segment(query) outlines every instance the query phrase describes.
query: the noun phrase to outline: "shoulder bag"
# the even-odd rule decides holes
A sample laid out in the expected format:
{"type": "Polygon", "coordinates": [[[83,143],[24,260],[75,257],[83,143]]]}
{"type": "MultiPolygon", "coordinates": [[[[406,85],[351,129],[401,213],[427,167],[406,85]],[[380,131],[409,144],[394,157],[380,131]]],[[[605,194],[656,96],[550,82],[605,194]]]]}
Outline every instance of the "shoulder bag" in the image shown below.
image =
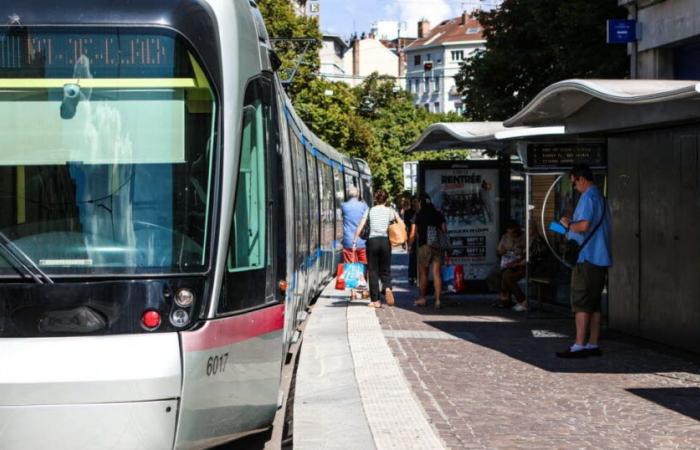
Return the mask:
{"type": "Polygon", "coordinates": [[[394,210],[395,217],[394,221],[389,226],[387,232],[390,243],[394,247],[403,245],[408,240],[405,224],[400,222],[396,218],[397,216],[394,210]]]}

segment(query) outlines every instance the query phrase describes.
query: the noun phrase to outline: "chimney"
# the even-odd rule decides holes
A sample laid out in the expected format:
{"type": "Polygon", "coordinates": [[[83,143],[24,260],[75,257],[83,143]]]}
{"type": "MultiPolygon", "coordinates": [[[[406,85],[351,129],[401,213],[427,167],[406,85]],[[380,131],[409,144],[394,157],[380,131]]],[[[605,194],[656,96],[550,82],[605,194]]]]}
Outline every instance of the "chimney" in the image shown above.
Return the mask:
{"type": "Polygon", "coordinates": [[[466,11],[464,11],[461,18],[461,25],[466,25],[468,21],[470,16],[469,15],[466,11]]]}
{"type": "Polygon", "coordinates": [[[418,22],[418,39],[423,38],[427,37],[427,36],[430,31],[430,22],[426,19],[422,19],[422,20],[418,22]]]}
{"type": "Polygon", "coordinates": [[[360,60],[360,40],[356,39],[352,42],[353,52],[353,76],[359,76],[360,60]]]}

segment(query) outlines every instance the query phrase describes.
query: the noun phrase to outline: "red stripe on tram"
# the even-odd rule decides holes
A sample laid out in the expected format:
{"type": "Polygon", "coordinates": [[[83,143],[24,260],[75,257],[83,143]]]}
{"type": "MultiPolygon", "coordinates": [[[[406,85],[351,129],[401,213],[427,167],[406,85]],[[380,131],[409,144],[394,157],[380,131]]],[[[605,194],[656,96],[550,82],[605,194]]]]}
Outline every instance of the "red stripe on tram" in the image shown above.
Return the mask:
{"type": "Polygon", "coordinates": [[[274,306],[235,316],[207,321],[201,329],[195,331],[182,333],[183,348],[187,352],[200,351],[230,345],[269,333],[282,330],[284,326],[284,304],[274,306]]]}

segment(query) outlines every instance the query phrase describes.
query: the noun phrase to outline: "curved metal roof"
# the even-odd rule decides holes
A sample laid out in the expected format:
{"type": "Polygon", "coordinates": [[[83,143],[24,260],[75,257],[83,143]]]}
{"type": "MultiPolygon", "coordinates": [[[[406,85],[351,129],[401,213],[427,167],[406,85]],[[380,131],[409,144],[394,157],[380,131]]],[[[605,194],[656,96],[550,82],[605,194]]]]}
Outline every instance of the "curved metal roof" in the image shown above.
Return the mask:
{"type": "Polygon", "coordinates": [[[505,128],[502,122],[454,122],[452,123],[436,123],[429,126],[422,134],[419,139],[408,148],[409,152],[416,151],[450,149],[483,149],[502,150],[508,139],[522,139],[565,134],[564,126],[540,127],[525,127],[505,128]]]}
{"type": "Polygon", "coordinates": [[[407,148],[408,152],[428,150],[457,149],[489,149],[498,150],[502,148],[502,143],[495,138],[495,134],[506,129],[501,122],[452,122],[450,123],[436,123],[429,126],[416,141],[411,146],[407,148]]]}
{"type": "MultiPolygon", "coordinates": [[[[515,115],[504,122],[505,127],[526,126],[538,126],[556,123],[563,123],[575,115],[580,113],[590,103],[600,103],[622,105],[641,105],[658,104],[673,101],[681,101],[700,97],[700,82],[685,80],[628,80],[572,79],[555,83],[542,90],[530,103],[515,115]]],[[[597,116],[602,120],[607,120],[602,117],[597,116]]],[[[567,122],[567,132],[569,128],[567,122]]]]}

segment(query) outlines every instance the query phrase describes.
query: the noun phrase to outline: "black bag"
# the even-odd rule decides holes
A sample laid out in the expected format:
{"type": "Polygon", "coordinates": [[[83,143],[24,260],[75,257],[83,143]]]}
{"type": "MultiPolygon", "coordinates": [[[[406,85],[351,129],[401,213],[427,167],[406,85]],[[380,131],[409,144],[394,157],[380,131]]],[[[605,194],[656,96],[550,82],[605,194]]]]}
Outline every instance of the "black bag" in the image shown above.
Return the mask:
{"type": "Polygon", "coordinates": [[[367,218],[367,219],[363,228],[360,233],[360,237],[361,239],[366,241],[369,239],[370,231],[370,223],[369,212],[367,218]]]}
{"type": "Polygon", "coordinates": [[[571,268],[577,264],[580,253],[586,245],[595,234],[604,220],[607,213],[607,207],[605,197],[603,197],[603,204],[604,206],[601,218],[590,234],[585,238],[583,242],[579,245],[577,241],[570,238],[566,243],[564,258],[571,268]]]}

